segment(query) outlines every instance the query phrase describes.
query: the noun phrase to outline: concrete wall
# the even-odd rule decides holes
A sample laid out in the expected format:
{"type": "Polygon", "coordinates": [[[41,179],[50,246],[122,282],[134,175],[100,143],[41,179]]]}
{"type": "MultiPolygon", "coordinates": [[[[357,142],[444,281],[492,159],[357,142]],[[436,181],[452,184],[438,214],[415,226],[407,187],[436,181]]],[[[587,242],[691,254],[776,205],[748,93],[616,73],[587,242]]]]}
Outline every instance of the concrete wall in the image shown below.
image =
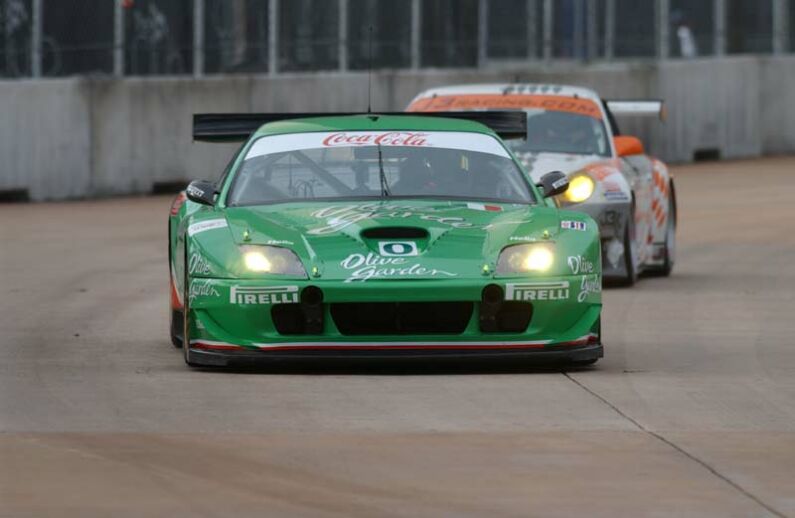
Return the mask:
{"type": "MultiPolygon", "coordinates": [[[[228,145],[196,144],[191,142],[191,115],[196,112],[275,111],[364,111],[367,105],[367,78],[365,73],[300,75],[211,77],[199,80],[187,78],[122,79],[98,78],[0,82],[0,192],[11,189],[28,189],[31,199],[38,200],[150,192],[154,183],[217,177],[235,147],[228,145]]],[[[795,153],[795,57],[750,57],[664,62],[652,64],[597,64],[583,67],[555,66],[542,69],[514,68],[465,70],[382,71],[373,73],[373,109],[378,110],[402,110],[417,92],[433,86],[456,83],[521,81],[578,84],[595,88],[605,97],[661,97],[667,101],[669,117],[665,125],[653,120],[620,120],[623,132],[643,137],[650,152],[670,162],[689,162],[696,150],[717,150],[723,158],[753,157],[765,153],[795,153]]]]}

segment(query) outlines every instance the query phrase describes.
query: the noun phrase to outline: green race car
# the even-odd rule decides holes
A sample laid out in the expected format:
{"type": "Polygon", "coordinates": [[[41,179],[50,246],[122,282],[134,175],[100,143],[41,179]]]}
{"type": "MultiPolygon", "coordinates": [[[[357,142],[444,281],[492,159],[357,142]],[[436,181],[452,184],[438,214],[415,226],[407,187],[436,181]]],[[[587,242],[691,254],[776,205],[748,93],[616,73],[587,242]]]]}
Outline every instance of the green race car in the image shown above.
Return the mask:
{"type": "Polygon", "coordinates": [[[377,114],[299,117],[294,114],[197,115],[194,119],[194,139],[208,141],[245,141],[218,182],[195,181],[173,201],[169,221],[169,251],[171,278],[171,337],[189,365],[223,366],[243,362],[303,357],[360,357],[537,356],[591,364],[603,355],[600,331],[601,293],[600,239],[597,224],[586,214],[559,210],[547,199],[566,190],[568,182],[562,173],[550,172],[535,186],[499,136],[524,135],[526,119],[510,111],[418,116],[377,114]]]}

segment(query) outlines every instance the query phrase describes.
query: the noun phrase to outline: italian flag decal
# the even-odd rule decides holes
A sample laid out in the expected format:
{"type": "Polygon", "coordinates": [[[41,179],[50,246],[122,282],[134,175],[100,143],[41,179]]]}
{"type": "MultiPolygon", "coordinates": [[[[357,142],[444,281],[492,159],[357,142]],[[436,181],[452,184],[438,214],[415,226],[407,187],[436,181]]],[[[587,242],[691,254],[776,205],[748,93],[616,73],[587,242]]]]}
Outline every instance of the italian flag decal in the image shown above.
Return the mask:
{"type": "Polygon", "coordinates": [[[467,203],[467,208],[480,211],[500,212],[502,211],[502,207],[495,205],[491,205],[475,203],[467,203]]]}

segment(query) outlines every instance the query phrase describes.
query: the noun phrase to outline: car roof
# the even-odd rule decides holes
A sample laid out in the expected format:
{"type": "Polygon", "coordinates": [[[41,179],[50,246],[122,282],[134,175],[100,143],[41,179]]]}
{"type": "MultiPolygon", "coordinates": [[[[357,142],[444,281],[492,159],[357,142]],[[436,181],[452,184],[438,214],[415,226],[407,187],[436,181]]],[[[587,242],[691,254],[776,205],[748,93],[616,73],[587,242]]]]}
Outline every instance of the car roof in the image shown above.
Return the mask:
{"type": "Polygon", "coordinates": [[[584,98],[599,103],[601,99],[596,92],[587,88],[567,85],[534,83],[493,83],[491,84],[472,84],[452,85],[434,88],[423,91],[413,99],[412,103],[420,99],[436,96],[461,95],[507,94],[522,95],[520,94],[572,97],[584,98]]]}
{"type": "Polygon", "coordinates": [[[432,117],[417,115],[381,115],[373,113],[369,114],[291,119],[269,123],[262,126],[255,132],[254,136],[333,131],[458,131],[480,133],[493,136],[497,136],[490,128],[478,122],[434,116],[432,117]]]}

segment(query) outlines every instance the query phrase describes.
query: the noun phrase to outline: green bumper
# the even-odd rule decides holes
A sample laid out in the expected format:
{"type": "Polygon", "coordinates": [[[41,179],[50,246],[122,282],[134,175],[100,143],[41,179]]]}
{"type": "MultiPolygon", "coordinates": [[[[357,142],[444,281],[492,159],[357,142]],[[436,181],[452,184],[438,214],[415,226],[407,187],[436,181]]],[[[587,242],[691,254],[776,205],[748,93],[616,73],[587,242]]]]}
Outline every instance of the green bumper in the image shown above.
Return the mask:
{"type": "Polygon", "coordinates": [[[191,349],[217,352],[342,349],[547,349],[562,346],[578,346],[599,343],[599,319],[601,308],[601,277],[592,274],[549,278],[469,279],[370,281],[365,283],[315,280],[238,280],[197,278],[191,280],[188,322],[191,349]],[[451,334],[414,334],[354,335],[341,333],[331,313],[332,306],[339,303],[376,303],[380,302],[472,302],[473,310],[463,332],[451,334]],[[526,328],[512,332],[485,332],[481,330],[480,316],[484,308],[483,295],[485,287],[495,285],[502,289],[502,300],[532,304],[532,316],[526,328]],[[322,303],[317,306],[323,317],[320,332],[295,334],[280,334],[274,322],[273,307],[286,304],[300,304],[308,286],[322,290],[322,303]]]}

